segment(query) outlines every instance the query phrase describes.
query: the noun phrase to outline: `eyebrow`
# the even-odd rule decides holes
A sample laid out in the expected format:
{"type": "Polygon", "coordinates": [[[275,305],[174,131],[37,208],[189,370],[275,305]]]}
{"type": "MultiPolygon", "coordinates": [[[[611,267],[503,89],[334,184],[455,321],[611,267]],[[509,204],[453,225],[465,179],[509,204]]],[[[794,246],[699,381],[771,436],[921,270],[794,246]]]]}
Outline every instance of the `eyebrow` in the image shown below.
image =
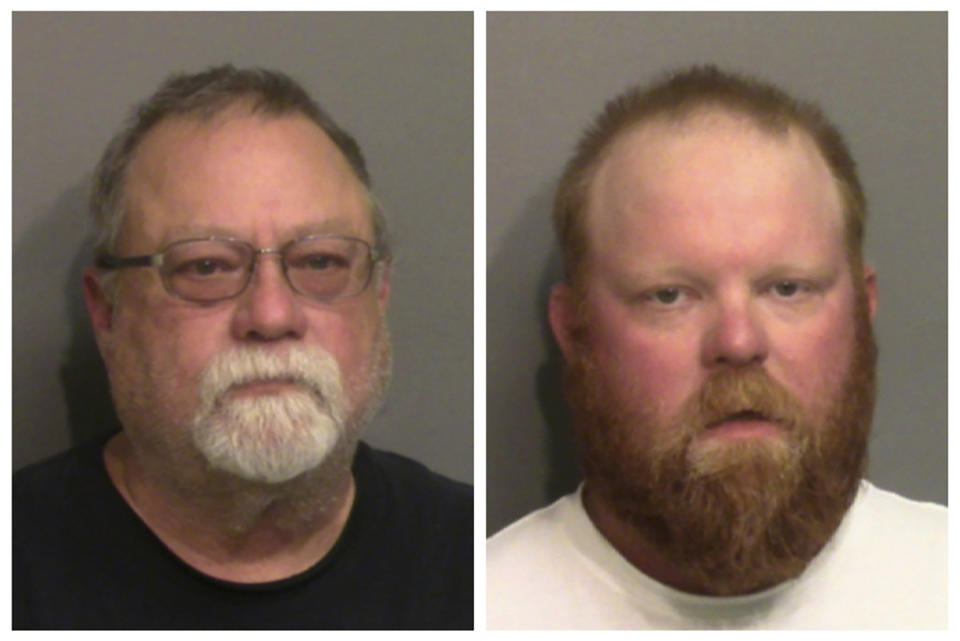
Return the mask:
{"type": "Polygon", "coordinates": [[[832,283],[838,280],[843,266],[826,264],[794,265],[786,263],[780,263],[772,266],[766,270],[769,278],[789,278],[797,275],[826,283],[832,283]]]}
{"type": "MultiPolygon", "coordinates": [[[[622,277],[618,279],[620,287],[626,290],[633,290],[638,284],[644,286],[671,281],[684,281],[699,287],[705,287],[709,285],[710,277],[686,266],[670,264],[662,267],[644,268],[624,273],[622,277]]],[[[762,271],[761,279],[793,278],[798,277],[831,284],[839,279],[841,267],[827,264],[811,264],[805,265],[782,262],[771,265],[762,271]]]]}
{"type": "Polygon", "coordinates": [[[293,237],[301,237],[310,235],[325,234],[334,234],[350,236],[362,236],[363,232],[359,230],[353,225],[343,219],[337,218],[330,218],[321,222],[302,224],[293,228],[293,237]]]}
{"type": "Polygon", "coordinates": [[[175,225],[167,230],[163,237],[163,245],[182,240],[198,238],[219,237],[234,237],[233,232],[225,227],[213,225],[175,225]]]}
{"type": "Polygon", "coordinates": [[[666,280],[680,280],[690,282],[702,287],[708,281],[694,269],[689,268],[683,265],[669,265],[664,267],[656,266],[652,268],[648,266],[638,269],[625,272],[626,280],[635,283],[653,283],[666,280]]]}

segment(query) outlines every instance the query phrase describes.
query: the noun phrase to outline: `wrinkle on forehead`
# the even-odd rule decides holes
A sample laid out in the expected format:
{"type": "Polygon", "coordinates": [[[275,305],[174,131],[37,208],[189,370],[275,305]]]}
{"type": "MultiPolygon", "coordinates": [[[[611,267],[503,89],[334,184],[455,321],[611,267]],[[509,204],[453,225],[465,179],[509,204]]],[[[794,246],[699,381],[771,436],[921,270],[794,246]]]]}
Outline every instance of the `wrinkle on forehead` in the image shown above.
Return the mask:
{"type": "MultiPolygon", "coordinates": [[[[321,221],[299,224],[276,232],[277,245],[293,240],[318,235],[340,236],[358,238],[365,240],[363,232],[354,225],[342,219],[326,219],[321,221]]],[[[256,246],[256,239],[237,234],[236,230],[227,226],[184,223],[170,226],[167,230],[163,241],[164,245],[181,240],[205,238],[229,238],[249,242],[256,246]]]]}
{"type": "Polygon", "coordinates": [[[372,201],[369,193],[338,148],[322,129],[305,117],[297,114],[279,116],[223,113],[209,121],[179,116],[160,122],[141,143],[130,165],[125,196],[128,214],[123,224],[130,236],[142,236],[150,244],[175,236],[174,228],[216,229],[234,236],[254,233],[231,224],[236,217],[248,223],[262,215],[264,227],[275,226],[281,235],[296,235],[289,230],[323,225],[333,232],[369,238],[372,234],[372,201]]]}

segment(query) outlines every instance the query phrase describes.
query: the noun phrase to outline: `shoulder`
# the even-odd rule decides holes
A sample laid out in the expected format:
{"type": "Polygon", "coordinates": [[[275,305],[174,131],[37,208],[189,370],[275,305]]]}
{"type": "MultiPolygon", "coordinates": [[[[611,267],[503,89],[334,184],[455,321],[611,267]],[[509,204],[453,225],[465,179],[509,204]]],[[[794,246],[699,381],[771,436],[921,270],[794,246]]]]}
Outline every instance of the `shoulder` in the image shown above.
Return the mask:
{"type": "Polygon", "coordinates": [[[826,600],[836,604],[838,621],[857,620],[872,628],[934,628],[947,625],[947,509],[940,505],[912,500],[878,488],[864,480],[856,499],[830,544],[812,564],[809,579],[821,598],[813,600],[828,612],[833,606],[826,606],[826,600]]]}
{"type": "Polygon", "coordinates": [[[381,595],[393,594],[391,607],[402,610],[402,618],[415,628],[471,628],[473,624],[473,491],[471,486],[445,477],[404,456],[376,450],[362,443],[358,448],[354,464],[357,498],[349,527],[352,533],[341,548],[353,575],[368,573],[381,595]]]}
{"type": "Polygon", "coordinates": [[[581,521],[587,518],[581,506],[578,492],[562,497],[550,505],[532,512],[491,537],[486,544],[488,581],[489,586],[517,585],[517,581],[551,581],[550,577],[564,571],[569,564],[558,564],[558,559],[572,560],[577,549],[583,542],[581,521]]]}
{"type": "Polygon", "coordinates": [[[521,558],[531,560],[536,558],[549,547],[563,544],[564,537],[564,523],[568,521],[577,499],[575,493],[563,497],[552,504],[530,513],[500,531],[488,539],[486,548],[487,552],[488,570],[513,567],[515,561],[521,558]]]}
{"type": "Polygon", "coordinates": [[[862,555],[871,555],[876,559],[885,559],[888,567],[906,569],[912,567],[916,573],[930,572],[936,575],[946,567],[948,513],[946,507],[938,504],[913,500],[885,490],[880,489],[864,480],[857,499],[851,508],[844,527],[850,540],[855,542],[862,555]]]}
{"type": "Polygon", "coordinates": [[[863,528],[869,527],[876,539],[897,545],[909,545],[918,552],[934,552],[946,549],[947,531],[947,507],[938,504],[913,500],[879,488],[864,480],[857,499],[851,509],[849,516],[851,527],[857,533],[863,528]]]}
{"type": "Polygon", "coordinates": [[[13,476],[12,489],[13,511],[21,520],[41,514],[56,514],[62,508],[74,509],[79,501],[89,500],[92,495],[110,487],[102,458],[103,447],[110,436],[105,436],[78,446],[47,459],[28,466],[16,472],[13,476]]]}
{"type": "Polygon", "coordinates": [[[472,568],[474,502],[472,486],[450,479],[431,470],[422,464],[397,454],[376,450],[362,443],[358,448],[353,468],[357,487],[358,518],[369,537],[371,528],[379,539],[390,535],[395,541],[394,547],[397,552],[402,548],[432,557],[444,554],[468,558],[472,568]]]}
{"type": "Polygon", "coordinates": [[[591,535],[582,531],[588,527],[582,521],[587,518],[579,504],[579,494],[575,493],[561,498],[553,504],[529,514],[496,534],[487,541],[487,624],[489,629],[539,629],[559,627],[577,627],[586,603],[592,603],[597,594],[607,594],[606,590],[597,584],[591,535]]]}
{"type": "Polygon", "coordinates": [[[883,505],[890,509],[909,511],[914,514],[926,514],[929,518],[946,523],[947,507],[938,503],[927,501],[914,500],[884,489],[878,488],[868,481],[862,481],[861,490],[867,500],[878,505],[883,505]]]}
{"type": "Polygon", "coordinates": [[[130,567],[122,553],[118,553],[119,545],[129,545],[138,535],[132,514],[127,514],[122,500],[111,484],[102,460],[102,449],[108,437],[104,437],[24,468],[14,474],[12,486],[12,567],[13,619],[15,627],[59,627],[88,602],[83,591],[100,594],[109,589],[107,578],[117,566],[130,567]]]}
{"type": "Polygon", "coordinates": [[[361,442],[358,448],[354,466],[355,473],[359,476],[358,483],[368,482],[377,484],[380,491],[387,492],[391,498],[416,504],[442,506],[446,508],[464,510],[468,509],[472,519],[473,488],[468,484],[448,478],[431,470],[419,462],[398,454],[375,449],[361,442]]]}
{"type": "Polygon", "coordinates": [[[69,550],[85,544],[98,530],[94,524],[105,518],[114,518],[123,513],[124,504],[109,479],[102,457],[103,448],[109,435],[81,445],[43,461],[25,467],[13,475],[12,489],[13,541],[19,560],[26,560],[34,550],[41,556],[51,550],[69,550]]]}

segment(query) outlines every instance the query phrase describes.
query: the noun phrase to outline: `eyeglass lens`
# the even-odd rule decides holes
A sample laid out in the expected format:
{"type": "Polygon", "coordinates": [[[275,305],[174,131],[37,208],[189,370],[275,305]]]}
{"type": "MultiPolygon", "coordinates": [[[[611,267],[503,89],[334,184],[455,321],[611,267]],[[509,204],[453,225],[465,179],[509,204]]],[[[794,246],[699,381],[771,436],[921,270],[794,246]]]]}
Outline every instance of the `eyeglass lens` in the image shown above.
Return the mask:
{"type": "MultiPolygon", "coordinates": [[[[256,252],[250,246],[240,242],[224,240],[195,240],[173,244],[164,252],[162,274],[168,289],[175,295],[191,301],[215,301],[236,296],[246,287],[253,272],[251,268],[256,252]]],[[[356,239],[319,237],[300,240],[285,247],[283,253],[285,272],[290,285],[301,294],[319,300],[328,300],[357,294],[366,286],[371,270],[370,252],[366,244],[356,239]]]]}

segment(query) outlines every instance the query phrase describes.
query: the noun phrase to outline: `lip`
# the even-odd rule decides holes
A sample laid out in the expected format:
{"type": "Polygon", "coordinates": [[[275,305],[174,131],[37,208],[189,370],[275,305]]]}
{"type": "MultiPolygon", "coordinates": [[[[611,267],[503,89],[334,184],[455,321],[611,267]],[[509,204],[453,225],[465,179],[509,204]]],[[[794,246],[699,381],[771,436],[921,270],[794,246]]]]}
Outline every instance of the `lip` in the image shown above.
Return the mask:
{"type": "Polygon", "coordinates": [[[716,438],[732,440],[751,438],[756,438],[780,435],[783,429],[775,422],[762,417],[746,416],[734,416],[727,419],[710,425],[701,435],[706,438],[716,438]]]}
{"type": "Polygon", "coordinates": [[[262,380],[252,381],[233,386],[230,390],[231,393],[240,396],[272,394],[279,394],[284,393],[300,386],[298,383],[290,379],[266,379],[262,380]]]}

